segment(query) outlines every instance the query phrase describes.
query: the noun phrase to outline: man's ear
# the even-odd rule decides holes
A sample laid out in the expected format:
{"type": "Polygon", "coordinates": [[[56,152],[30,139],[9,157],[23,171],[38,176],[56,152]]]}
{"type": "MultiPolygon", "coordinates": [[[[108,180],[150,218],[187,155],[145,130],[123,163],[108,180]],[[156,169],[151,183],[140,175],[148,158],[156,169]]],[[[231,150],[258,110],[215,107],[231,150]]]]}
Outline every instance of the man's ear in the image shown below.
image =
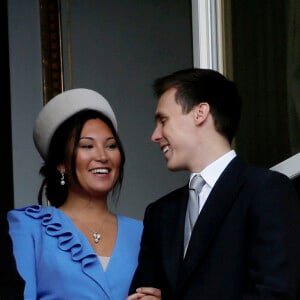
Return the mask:
{"type": "Polygon", "coordinates": [[[198,104],[193,108],[194,117],[195,121],[197,124],[198,125],[202,124],[207,118],[210,112],[210,107],[208,103],[206,102],[202,102],[198,104]]]}

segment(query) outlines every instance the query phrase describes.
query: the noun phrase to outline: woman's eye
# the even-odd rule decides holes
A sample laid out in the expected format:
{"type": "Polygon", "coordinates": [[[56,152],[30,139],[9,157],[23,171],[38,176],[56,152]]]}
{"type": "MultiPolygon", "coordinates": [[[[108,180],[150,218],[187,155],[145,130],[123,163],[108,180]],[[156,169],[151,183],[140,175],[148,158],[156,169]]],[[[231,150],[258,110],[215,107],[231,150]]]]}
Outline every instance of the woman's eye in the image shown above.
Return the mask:
{"type": "Polygon", "coordinates": [[[107,148],[110,149],[114,149],[118,148],[118,145],[115,143],[107,145],[107,148]]]}
{"type": "Polygon", "coordinates": [[[80,148],[90,149],[94,147],[93,146],[92,144],[85,144],[83,145],[79,145],[80,148]]]}

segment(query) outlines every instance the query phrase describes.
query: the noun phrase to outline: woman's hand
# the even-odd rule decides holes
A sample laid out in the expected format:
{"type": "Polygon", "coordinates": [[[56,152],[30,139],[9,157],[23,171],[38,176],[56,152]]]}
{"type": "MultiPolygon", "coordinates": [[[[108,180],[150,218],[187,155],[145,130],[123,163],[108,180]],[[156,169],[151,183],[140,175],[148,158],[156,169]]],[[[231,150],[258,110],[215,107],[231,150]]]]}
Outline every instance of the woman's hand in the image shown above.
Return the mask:
{"type": "Polygon", "coordinates": [[[132,294],[129,296],[128,296],[126,300],[134,300],[138,299],[143,300],[161,300],[161,293],[160,289],[149,287],[143,287],[136,289],[136,293],[132,294]]]}

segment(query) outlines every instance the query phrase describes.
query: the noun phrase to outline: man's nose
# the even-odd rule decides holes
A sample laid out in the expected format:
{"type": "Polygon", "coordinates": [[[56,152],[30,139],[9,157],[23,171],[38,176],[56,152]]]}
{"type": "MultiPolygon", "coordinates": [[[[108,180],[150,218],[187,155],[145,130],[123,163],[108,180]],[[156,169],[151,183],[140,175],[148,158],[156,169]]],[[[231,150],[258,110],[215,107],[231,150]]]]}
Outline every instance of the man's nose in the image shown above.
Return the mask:
{"type": "Polygon", "coordinates": [[[154,142],[159,142],[161,140],[162,136],[161,131],[158,127],[157,125],[153,132],[151,137],[151,141],[154,142]]]}

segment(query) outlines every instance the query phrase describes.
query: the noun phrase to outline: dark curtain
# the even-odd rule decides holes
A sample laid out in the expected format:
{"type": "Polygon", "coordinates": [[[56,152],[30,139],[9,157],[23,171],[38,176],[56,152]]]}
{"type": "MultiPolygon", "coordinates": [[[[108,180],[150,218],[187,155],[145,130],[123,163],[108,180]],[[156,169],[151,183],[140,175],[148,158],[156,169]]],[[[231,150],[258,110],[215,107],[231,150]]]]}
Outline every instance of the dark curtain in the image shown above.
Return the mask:
{"type": "Polygon", "coordinates": [[[295,22],[299,23],[299,17],[294,16],[295,12],[289,1],[283,0],[269,0],[265,1],[255,0],[232,0],[232,47],[233,77],[237,84],[244,102],[243,112],[240,129],[236,139],[236,149],[248,162],[258,165],[270,167],[286,159],[299,151],[299,142],[300,138],[299,125],[299,30],[297,44],[294,40],[295,36],[294,28],[295,22]],[[296,71],[294,65],[298,65],[296,71]],[[295,78],[295,71],[298,75],[295,78]]]}
{"type": "Polygon", "coordinates": [[[2,51],[1,58],[1,64],[3,72],[2,77],[2,89],[3,93],[1,99],[1,127],[2,136],[1,137],[0,158],[2,173],[1,186],[2,188],[0,206],[1,212],[4,212],[14,207],[13,190],[13,180],[12,157],[12,148],[11,125],[11,117],[10,94],[9,59],[8,32],[7,2],[6,0],[0,1],[0,13],[1,15],[0,20],[1,24],[0,28],[1,32],[1,42],[0,42],[2,51]]]}
{"type": "Polygon", "coordinates": [[[289,133],[292,153],[296,153],[300,152],[300,0],[288,0],[288,27],[287,56],[287,87],[288,105],[289,133]]]}

